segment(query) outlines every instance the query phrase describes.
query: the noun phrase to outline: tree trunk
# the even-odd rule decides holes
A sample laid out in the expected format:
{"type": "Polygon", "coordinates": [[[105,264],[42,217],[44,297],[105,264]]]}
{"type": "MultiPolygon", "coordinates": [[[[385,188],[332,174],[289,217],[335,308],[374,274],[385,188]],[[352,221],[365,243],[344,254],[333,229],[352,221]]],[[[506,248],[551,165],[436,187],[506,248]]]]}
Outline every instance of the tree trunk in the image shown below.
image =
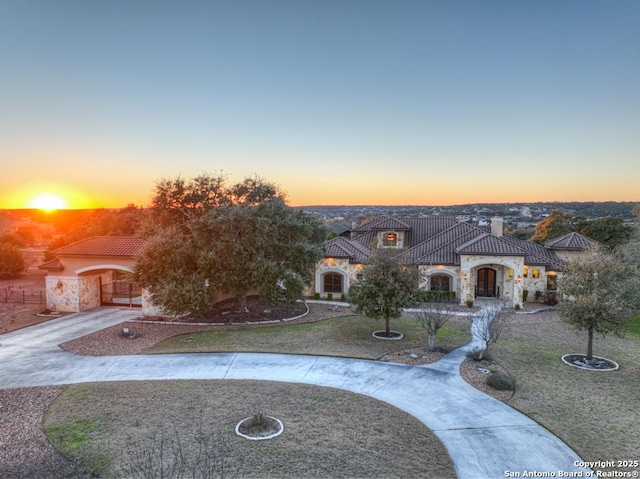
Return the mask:
{"type": "Polygon", "coordinates": [[[586,359],[590,361],[593,357],[592,353],[593,345],[593,329],[591,326],[588,330],[588,343],[586,359]]]}
{"type": "Polygon", "coordinates": [[[247,296],[248,295],[244,294],[238,298],[239,306],[239,311],[247,313],[249,312],[247,305],[247,296]]]}
{"type": "Polygon", "coordinates": [[[386,317],[388,318],[385,318],[386,324],[386,336],[389,336],[390,334],[390,318],[386,317]]]}
{"type": "Polygon", "coordinates": [[[428,335],[428,351],[432,351],[434,350],[435,340],[435,334],[431,333],[429,334],[428,335]]]}

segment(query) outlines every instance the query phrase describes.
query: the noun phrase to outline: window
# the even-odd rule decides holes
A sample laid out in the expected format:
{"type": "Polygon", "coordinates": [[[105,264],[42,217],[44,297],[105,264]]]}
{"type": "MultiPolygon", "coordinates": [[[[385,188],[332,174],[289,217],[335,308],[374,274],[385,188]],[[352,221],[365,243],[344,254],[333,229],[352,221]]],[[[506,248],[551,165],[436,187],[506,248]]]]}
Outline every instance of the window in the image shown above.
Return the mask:
{"type": "Polygon", "coordinates": [[[323,292],[328,293],[340,293],[343,291],[342,282],[342,275],[338,273],[328,273],[323,276],[323,292]]]}
{"type": "Polygon", "coordinates": [[[539,278],[540,274],[540,273],[539,269],[533,269],[532,272],[532,277],[535,278],[539,278]]]}
{"type": "Polygon", "coordinates": [[[396,247],[397,245],[398,240],[398,236],[396,233],[392,232],[386,232],[388,233],[383,233],[382,242],[383,246],[388,247],[396,247]]]}
{"type": "Polygon", "coordinates": [[[528,267],[524,267],[523,272],[523,277],[527,278],[528,276],[528,267]]]}
{"type": "Polygon", "coordinates": [[[450,291],[450,277],[446,275],[439,274],[431,276],[430,281],[430,289],[433,291],[450,291]]]}
{"type": "Polygon", "coordinates": [[[555,275],[548,275],[547,278],[547,290],[557,290],[557,276],[555,275]]]}

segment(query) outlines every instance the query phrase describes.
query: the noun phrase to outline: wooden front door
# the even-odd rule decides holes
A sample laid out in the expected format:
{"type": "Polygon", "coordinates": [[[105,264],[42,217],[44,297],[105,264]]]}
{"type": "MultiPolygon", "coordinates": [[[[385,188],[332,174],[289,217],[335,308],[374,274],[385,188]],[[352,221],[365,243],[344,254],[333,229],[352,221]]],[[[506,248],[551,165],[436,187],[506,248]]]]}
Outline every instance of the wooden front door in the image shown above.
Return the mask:
{"type": "Polygon", "coordinates": [[[477,275],[477,297],[496,297],[496,270],[489,268],[483,268],[478,270],[477,275]]]}

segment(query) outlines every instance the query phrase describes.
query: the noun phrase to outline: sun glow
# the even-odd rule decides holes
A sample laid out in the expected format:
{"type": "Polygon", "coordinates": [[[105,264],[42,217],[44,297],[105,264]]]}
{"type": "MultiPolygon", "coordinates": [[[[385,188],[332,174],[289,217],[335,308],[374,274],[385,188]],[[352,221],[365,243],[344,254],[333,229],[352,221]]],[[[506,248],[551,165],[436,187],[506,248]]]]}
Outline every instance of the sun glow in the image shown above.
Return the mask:
{"type": "Polygon", "coordinates": [[[58,196],[50,194],[44,194],[38,196],[31,201],[30,206],[31,208],[40,209],[46,211],[52,211],[67,208],[67,204],[65,200],[58,196]]]}

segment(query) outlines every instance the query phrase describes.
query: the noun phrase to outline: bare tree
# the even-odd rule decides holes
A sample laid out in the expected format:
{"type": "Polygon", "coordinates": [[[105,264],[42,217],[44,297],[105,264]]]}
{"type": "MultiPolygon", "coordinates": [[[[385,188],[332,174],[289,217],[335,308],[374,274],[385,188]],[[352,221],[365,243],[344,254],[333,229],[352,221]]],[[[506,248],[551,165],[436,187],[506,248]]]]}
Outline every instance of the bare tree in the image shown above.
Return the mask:
{"type": "Polygon", "coordinates": [[[452,303],[448,302],[446,303],[437,303],[434,305],[434,309],[425,310],[421,310],[414,312],[414,316],[419,326],[427,332],[427,351],[434,351],[437,333],[455,314],[456,306],[452,303]]]}
{"type": "Polygon", "coordinates": [[[490,345],[495,344],[504,333],[509,329],[510,325],[508,319],[509,315],[502,304],[499,306],[484,308],[474,317],[474,322],[472,326],[472,335],[483,342],[484,346],[479,353],[478,359],[482,360],[484,353],[488,350],[490,345]]]}

